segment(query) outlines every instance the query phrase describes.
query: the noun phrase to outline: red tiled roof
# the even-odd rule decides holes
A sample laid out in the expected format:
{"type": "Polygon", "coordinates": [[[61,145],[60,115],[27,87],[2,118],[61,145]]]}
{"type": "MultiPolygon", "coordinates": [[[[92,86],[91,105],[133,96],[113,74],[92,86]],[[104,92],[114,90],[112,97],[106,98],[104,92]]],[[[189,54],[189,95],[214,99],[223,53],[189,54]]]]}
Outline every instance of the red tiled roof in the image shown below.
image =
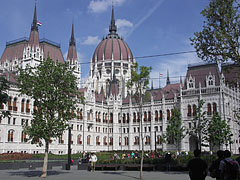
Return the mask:
{"type": "Polygon", "coordinates": [[[44,54],[44,59],[47,59],[48,57],[49,56],[54,62],[59,61],[57,62],[62,62],[63,64],[64,60],[64,59],[60,48],[45,42],[42,42],[40,45],[41,48],[43,48],[44,54]]]}
{"type": "Polygon", "coordinates": [[[194,79],[195,77],[195,87],[198,88],[199,88],[199,83],[201,83],[201,87],[206,87],[206,77],[209,76],[210,73],[215,76],[215,85],[218,86],[220,85],[220,73],[218,67],[218,65],[214,63],[206,63],[208,64],[204,64],[193,66],[189,66],[188,69],[186,76],[186,79],[184,85],[184,89],[186,89],[186,81],[190,76],[191,75],[194,79]]]}
{"type": "Polygon", "coordinates": [[[4,62],[6,60],[12,60],[16,58],[20,59],[21,61],[23,58],[23,52],[24,48],[27,44],[27,41],[24,41],[17,43],[6,46],[6,47],[3,53],[1,58],[1,62],[4,62]]]}
{"type": "Polygon", "coordinates": [[[98,61],[102,61],[104,57],[104,60],[111,60],[112,58],[112,54],[114,60],[129,60],[129,56],[131,61],[132,59],[133,61],[133,56],[131,51],[126,42],[117,35],[109,35],[101,41],[98,45],[93,55],[93,62],[98,61]]]}
{"type": "Polygon", "coordinates": [[[225,64],[220,68],[222,68],[222,72],[224,75],[226,83],[227,83],[232,86],[232,85],[235,86],[236,86],[238,82],[240,85],[240,65],[236,64],[225,64]]]}
{"type": "Polygon", "coordinates": [[[67,60],[70,60],[70,64],[75,64],[75,61],[77,61],[77,59],[76,46],[70,45],[72,46],[69,46],[67,57],[67,60]]]}
{"type": "Polygon", "coordinates": [[[5,76],[7,80],[11,83],[16,83],[17,81],[17,76],[14,74],[10,72],[5,72],[1,74],[3,75],[1,76],[5,76]]]}

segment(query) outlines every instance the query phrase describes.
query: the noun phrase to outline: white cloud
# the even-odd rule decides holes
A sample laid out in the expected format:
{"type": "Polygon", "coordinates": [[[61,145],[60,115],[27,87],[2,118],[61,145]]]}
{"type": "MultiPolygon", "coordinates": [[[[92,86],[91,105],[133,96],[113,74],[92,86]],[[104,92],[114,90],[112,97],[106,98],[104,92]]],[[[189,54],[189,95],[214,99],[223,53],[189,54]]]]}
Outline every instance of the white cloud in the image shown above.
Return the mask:
{"type": "Polygon", "coordinates": [[[163,75],[160,80],[161,84],[161,87],[164,87],[166,85],[167,71],[168,69],[169,73],[170,81],[172,83],[178,83],[180,80],[180,76],[182,76],[182,80],[184,80],[185,74],[186,76],[188,64],[192,64],[200,62],[202,62],[197,56],[195,53],[188,53],[190,54],[185,54],[176,56],[175,58],[169,57],[164,60],[165,61],[160,61],[152,66],[152,71],[150,75],[153,79],[154,81],[154,88],[158,88],[159,86],[159,74],[163,74],[163,75]]]}
{"type": "Polygon", "coordinates": [[[89,45],[97,45],[100,41],[99,37],[97,36],[88,36],[86,40],[85,40],[80,44],[89,45]]]}
{"type": "MultiPolygon", "coordinates": [[[[112,0],[91,0],[90,5],[89,3],[88,10],[89,8],[90,12],[95,13],[100,13],[105,11],[109,8],[108,7],[112,5],[112,0]]],[[[126,0],[115,0],[114,3],[115,6],[119,6],[123,4],[126,0]]]]}
{"type": "Polygon", "coordinates": [[[125,37],[129,31],[133,26],[133,23],[125,19],[118,19],[116,20],[117,30],[119,35],[125,37]]]}
{"type": "Polygon", "coordinates": [[[133,23],[132,23],[129,21],[125,19],[117,19],[116,22],[117,28],[121,29],[119,28],[129,27],[133,27],[133,23]]]}

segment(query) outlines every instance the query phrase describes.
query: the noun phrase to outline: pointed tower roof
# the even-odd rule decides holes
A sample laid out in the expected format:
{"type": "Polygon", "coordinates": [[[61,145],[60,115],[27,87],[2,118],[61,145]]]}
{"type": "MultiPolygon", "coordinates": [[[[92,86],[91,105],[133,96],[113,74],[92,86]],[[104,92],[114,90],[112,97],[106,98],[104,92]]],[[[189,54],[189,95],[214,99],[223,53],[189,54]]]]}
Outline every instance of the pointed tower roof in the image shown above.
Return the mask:
{"type": "Polygon", "coordinates": [[[167,78],[166,83],[167,85],[170,84],[169,71],[167,69],[167,78]]]}
{"type": "Polygon", "coordinates": [[[117,30],[117,26],[115,25],[114,12],[114,7],[112,4],[112,13],[111,22],[109,28],[110,35],[111,34],[116,34],[117,30]]]}
{"type": "Polygon", "coordinates": [[[31,26],[31,30],[29,40],[29,45],[32,46],[39,46],[39,36],[37,24],[37,16],[36,7],[36,3],[35,5],[34,14],[33,21],[31,26]]]}
{"type": "Polygon", "coordinates": [[[72,31],[70,40],[69,45],[69,47],[67,56],[67,60],[71,61],[70,62],[70,64],[75,64],[75,63],[77,60],[76,44],[76,43],[74,35],[74,25],[72,22],[72,31]]]}

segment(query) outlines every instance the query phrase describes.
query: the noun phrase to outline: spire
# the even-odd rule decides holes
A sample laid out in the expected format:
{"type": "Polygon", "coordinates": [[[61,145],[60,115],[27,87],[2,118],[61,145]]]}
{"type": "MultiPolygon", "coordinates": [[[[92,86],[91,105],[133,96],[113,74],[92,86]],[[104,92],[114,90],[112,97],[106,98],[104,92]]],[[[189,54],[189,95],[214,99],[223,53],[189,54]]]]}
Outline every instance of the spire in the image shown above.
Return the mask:
{"type": "Polygon", "coordinates": [[[72,29],[71,36],[69,44],[68,52],[67,56],[67,60],[71,61],[70,62],[70,64],[75,64],[76,60],[77,62],[77,57],[76,44],[74,36],[74,25],[72,22],[72,29]]]}
{"type": "Polygon", "coordinates": [[[167,85],[170,84],[169,71],[167,69],[167,78],[166,83],[167,85]]]}
{"type": "Polygon", "coordinates": [[[31,31],[38,31],[37,20],[36,6],[36,2],[35,4],[34,14],[33,21],[31,28],[31,31]]]}
{"type": "Polygon", "coordinates": [[[151,86],[151,90],[153,90],[153,81],[152,79],[151,86]]]}
{"type": "Polygon", "coordinates": [[[31,30],[29,40],[29,45],[31,46],[35,46],[33,47],[39,46],[39,35],[38,31],[37,18],[36,2],[35,4],[34,14],[33,21],[31,26],[31,30]]]}
{"type": "Polygon", "coordinates": [[[71,45],[75,46],[76,45],[74,35],[74,24],[72,22],[72,30],[71,37],[69,45],[71,46],[71,45]]]}
{"type": "Polygon", "coordinates": [[[116,34],[117,30],[117,26],[115,25],[114,12],[114,7],[112,4],[112,13],[111,22],[109,28],[110,35],[111,34],[116,34]]]}

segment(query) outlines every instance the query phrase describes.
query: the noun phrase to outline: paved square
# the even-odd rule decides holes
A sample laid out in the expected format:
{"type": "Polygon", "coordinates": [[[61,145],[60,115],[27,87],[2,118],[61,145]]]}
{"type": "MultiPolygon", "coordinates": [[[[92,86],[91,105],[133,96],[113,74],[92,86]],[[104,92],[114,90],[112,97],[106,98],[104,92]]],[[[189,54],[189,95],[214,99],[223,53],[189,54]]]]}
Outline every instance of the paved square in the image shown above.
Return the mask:
{"type": "MultiPolygon", "coordinates": [[[[70,171],[62,170],[61,167],[55,167],[51,170],[48,171],[48,177],[45,179],[52,180],[134,180],[138,179],[139,175],[139,171],[99,171],[91,172],[84,170],[77,170],[77,166],[73,166],[70,171]]],[[[20,180],[39,179],[37,180],[43,179],[39,177],[41,174],[41,168],[37,168],[36,170],[21,169],[17,170],[0,170],[0,179],[3,180],[20,180]]],[[[187,172],[170,172],[148,171],[150,172],[144,171],[143,174],[143,179],[146,180],[189,180],[189,177],[187,172]]],[[[206,180],[212,180],[212,178],[207,176],[206,180]]]]}

